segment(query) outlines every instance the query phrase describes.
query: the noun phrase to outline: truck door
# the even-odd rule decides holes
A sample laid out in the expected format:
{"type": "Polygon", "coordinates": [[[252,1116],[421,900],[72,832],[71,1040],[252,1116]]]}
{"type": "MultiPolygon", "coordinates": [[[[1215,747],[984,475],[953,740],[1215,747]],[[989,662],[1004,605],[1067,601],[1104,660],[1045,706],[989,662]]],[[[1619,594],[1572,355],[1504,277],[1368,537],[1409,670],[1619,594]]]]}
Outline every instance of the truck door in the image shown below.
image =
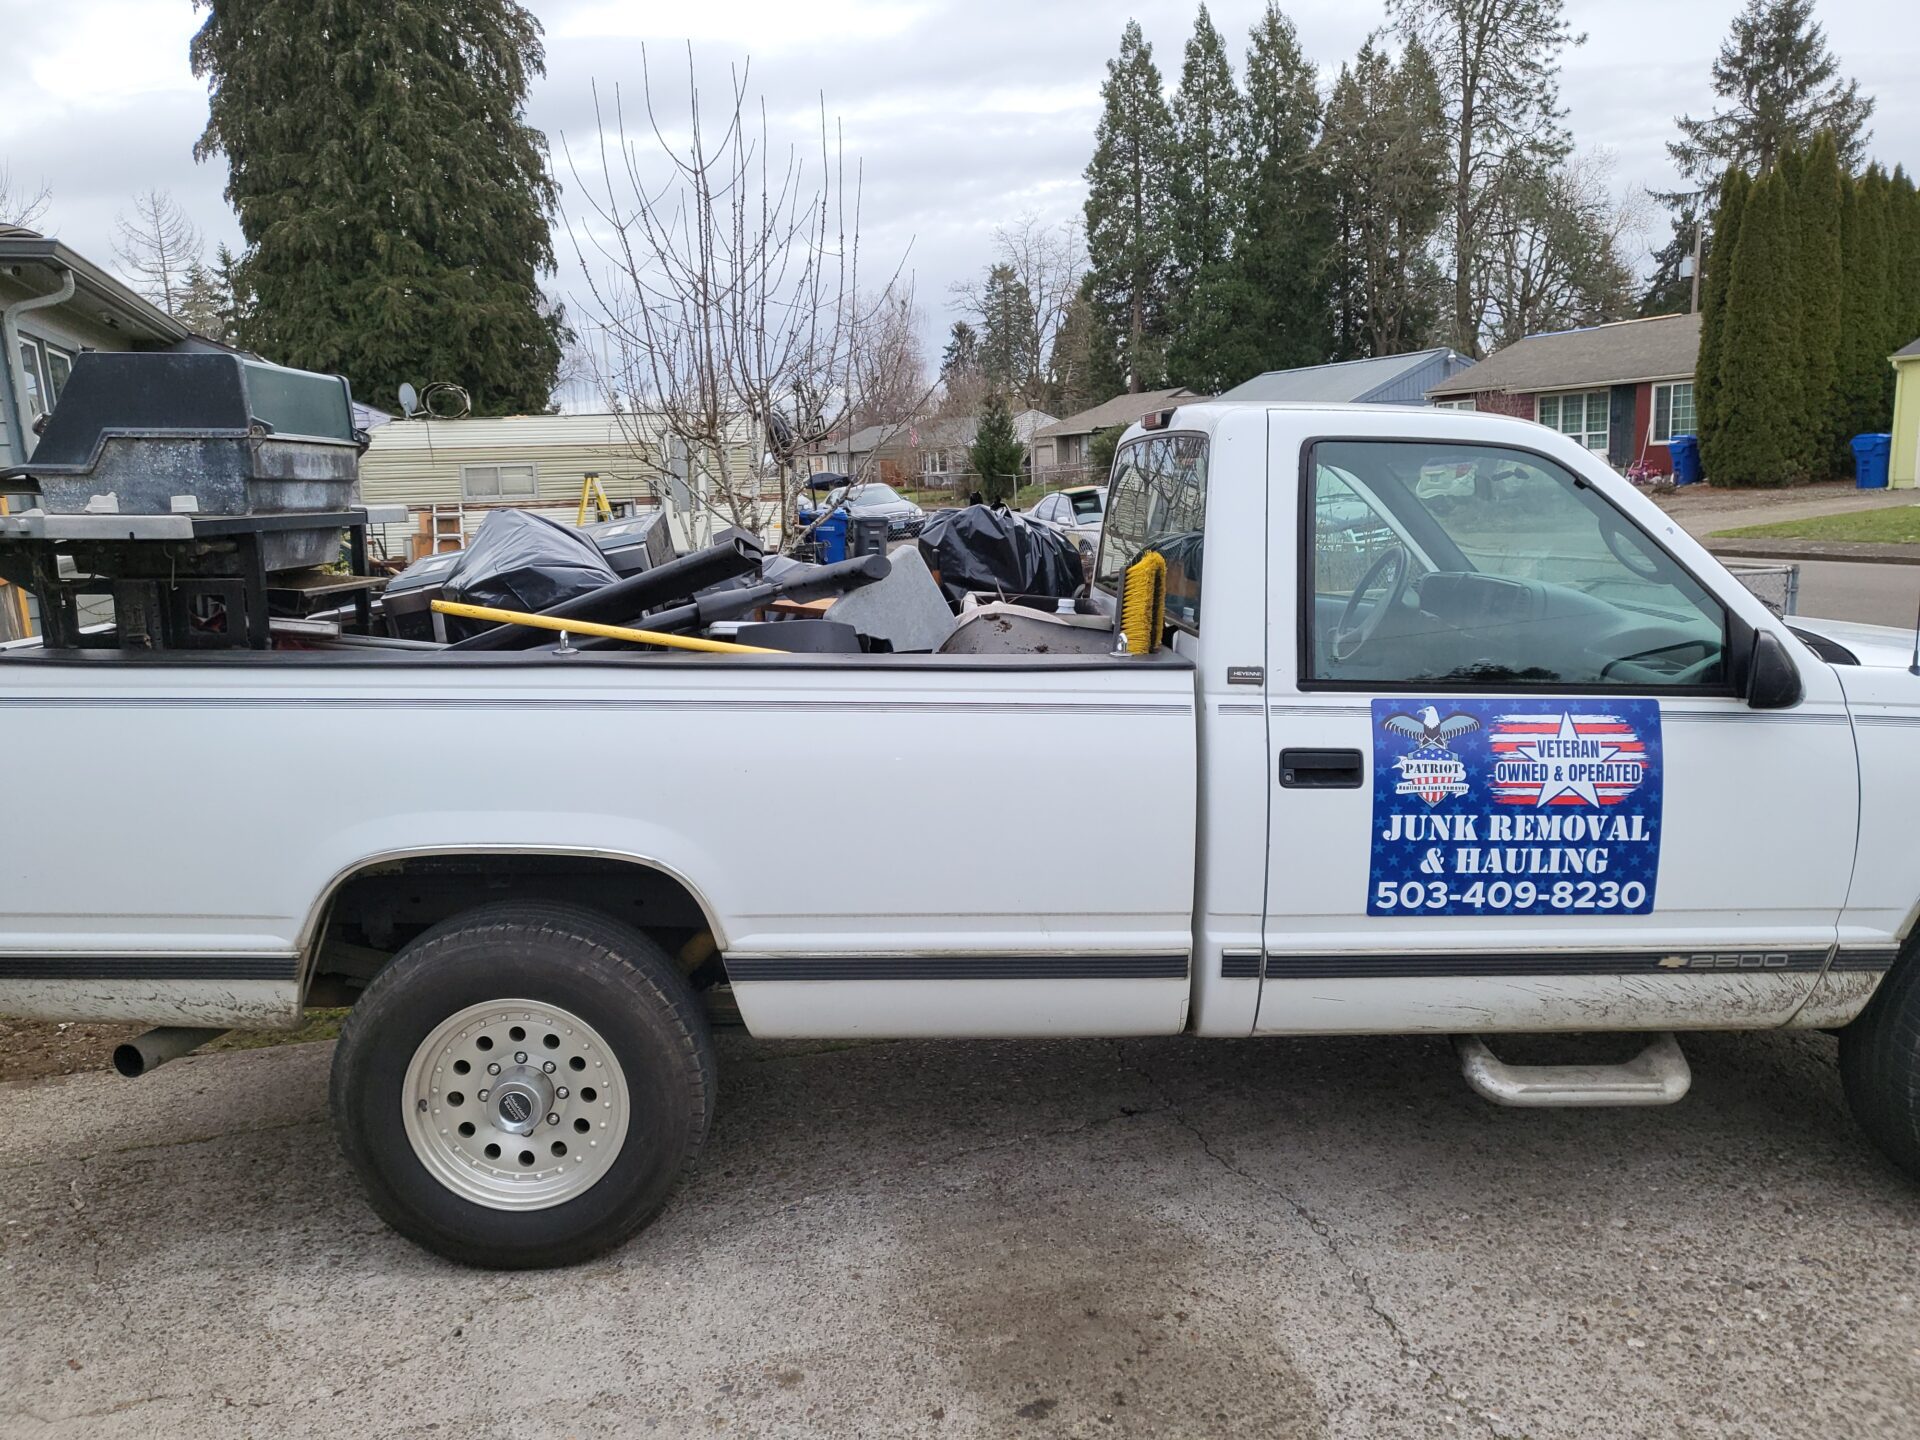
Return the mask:
{"type": "Polygon", "coordinates": [[[1772,621],[1746,592],[1715,595],[1567,458],[1502,445],[1399,439],[1325,439],[1301,446],[1297,418],[1270,416],[1272,575],[1268,656],[1271,817],[1259,1032],[1660,1028],[1783,1023],[1806,997],[1834,942],[1853,857],[1858,798],[1852,734],[1832,670],[1801,660],[1804,699],[1788,710],[1754,710],[1734,690],[1734,639],[1772,621]]]}

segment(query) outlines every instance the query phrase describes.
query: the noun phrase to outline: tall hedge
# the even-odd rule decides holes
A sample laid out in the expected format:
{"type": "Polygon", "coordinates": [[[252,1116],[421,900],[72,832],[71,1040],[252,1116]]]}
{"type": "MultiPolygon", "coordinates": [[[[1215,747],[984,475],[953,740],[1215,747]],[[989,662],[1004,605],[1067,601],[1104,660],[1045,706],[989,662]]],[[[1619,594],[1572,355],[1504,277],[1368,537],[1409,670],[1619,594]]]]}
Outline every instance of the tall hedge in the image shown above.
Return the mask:
{"type": "Polygon", "coordinates": [[[1754,183],[1741,216],[1739,236],[1732,256],[1719,370],[1714,449],[1706,461],[1714,477],[1737,484],[1783,485],[1799,477],[1803,432],[1794,395],[1804,369],[1796,349],[1798,338],[1790,267],[1794,214],[1787,182],[1778,170],[1754,183]]]}
{"type": "Polygon", "coordinates": [[[1842,271],[1840,221],[1842,185],[1838,151],[1831,137],[1822,133],[1798,170],[1794,199],[1798,222],[1795,271],[1798,283],[1799,343],[1804,365],[1803,394],[1804,457],[1808,476],[1819,481],[1844,474],[1845,428],[1839,412],[1838,357],[1842,331],[1842,271]]]}
{"type": "Polygon", "coordinates": [[[1708,476],[1717,478],[1724,473],[1717,463],[1721,438],[1720,364],[1733,258],[1752,182],[1743,170],[1732,169],[1723,179],[1711,229],[1713,240],[1702,279],[1700,348],[1696,368],[1696,420],[1703,460],[1708,476]]]}

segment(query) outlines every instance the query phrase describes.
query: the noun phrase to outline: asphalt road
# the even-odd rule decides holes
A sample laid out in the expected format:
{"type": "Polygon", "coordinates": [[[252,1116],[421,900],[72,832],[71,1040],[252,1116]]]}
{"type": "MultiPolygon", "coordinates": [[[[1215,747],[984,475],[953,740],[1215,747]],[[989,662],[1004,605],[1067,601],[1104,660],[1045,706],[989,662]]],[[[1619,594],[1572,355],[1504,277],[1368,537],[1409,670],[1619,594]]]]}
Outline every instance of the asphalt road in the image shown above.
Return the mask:
{"type": "Polygon", "coordinates": [[[721,1112],[702,1167],[660,1221],[615,1255],[569,1272],[499,1275],[460,1271],[396,1239],[364,1209],[324,1121],[327,1045],[190,1058],[134,1083],[96,1074],[0,1087],[0,1433],[12,1436],[1039,1436],[1907,1436],[1920,1429],[1920,1190],[1883,1168],[1844,1116],[1826,1036],[1689,1036],[1696,1090],[1671,1111],[1529,1112],[1492,1109],[1465,1092],[1440,1041],[944,1043],[774,1047],[723,1034],[721,1112]]]}
{"type": "Polygon", "coordinates": [[[1920,566],[1837,562],[1801,562],[1798,612],[1805,615],[1894,626],[1911,630],[1920,614],[1920,566]]]}

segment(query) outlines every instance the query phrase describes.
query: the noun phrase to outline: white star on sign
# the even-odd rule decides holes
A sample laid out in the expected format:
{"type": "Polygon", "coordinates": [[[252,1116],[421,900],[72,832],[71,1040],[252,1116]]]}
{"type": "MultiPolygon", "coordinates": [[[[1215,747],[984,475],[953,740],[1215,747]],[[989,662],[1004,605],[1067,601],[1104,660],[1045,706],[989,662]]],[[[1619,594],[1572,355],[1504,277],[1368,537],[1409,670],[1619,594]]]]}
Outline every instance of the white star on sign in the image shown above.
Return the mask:
{"type": "MultiPolygon", "coordinates": [[[[1600,802],[1593,781],[1562,779],[1543,780],[1535,806],[1545,806],[1560,794],[1572,794],[1587,804],[1598,806],[1600,802]]],[[[1586,741],[1601,745],[1600,752],[1589,760],[1583,757],[1582,763],[1598,763],[1606,761],[1618,753],[1618,747],[1581,736],[1574,725],[1570,714],[1563,711],[1555,741],[1586,741]]],[[[1550,767],[1567,765],[1567,760],[1541,757],[1538,753],[1539,738],[1516,747],[1514,755],[1550,767]]]]}

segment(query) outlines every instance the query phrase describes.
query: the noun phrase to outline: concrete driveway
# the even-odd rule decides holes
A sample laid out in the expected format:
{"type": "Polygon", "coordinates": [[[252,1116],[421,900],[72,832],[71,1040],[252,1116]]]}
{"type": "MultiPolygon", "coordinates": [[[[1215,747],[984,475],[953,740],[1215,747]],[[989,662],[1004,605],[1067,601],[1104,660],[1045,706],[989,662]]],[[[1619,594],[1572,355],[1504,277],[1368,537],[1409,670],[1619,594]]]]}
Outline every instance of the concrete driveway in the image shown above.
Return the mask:
{"type": "Polygon", "coordinates": [[[364,1210],[324,1123],[326,1045],[191,1058],[134,1083],[99,1074],[0,1087],[0,1432],[8,1436],[1190,1436],[1914,1436],[1920,1428],[1920,1191],[1881,1167],[1843,1114],[1826,1036],[1689,1036],[1696,1090],[1679,1108],[1652,1112],[1502,1112],[1467,1095],[1441,1041],[922,1043],[821,1047],[763,1045],[723,1033],[720,1119],[699,1173],[654,1228],[608,1259],[564,1273],[493,1275],[455,1270],[389,1234],[364,1210]]]}

